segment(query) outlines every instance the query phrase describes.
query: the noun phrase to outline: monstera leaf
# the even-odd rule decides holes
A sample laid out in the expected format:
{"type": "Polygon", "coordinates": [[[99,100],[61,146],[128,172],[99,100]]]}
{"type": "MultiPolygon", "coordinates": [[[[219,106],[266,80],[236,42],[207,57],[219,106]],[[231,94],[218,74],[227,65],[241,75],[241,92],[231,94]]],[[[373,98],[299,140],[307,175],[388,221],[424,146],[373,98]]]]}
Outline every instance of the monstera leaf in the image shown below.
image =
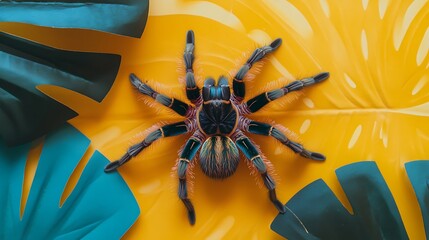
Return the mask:
{"type": "Polygon", "coordinates": [[[0,123],[0,137],[9,144],[17,144],[26,142],[42,135],[71,118],[77,115],[77,113],[45,95],[36,88],[42,85],[54,85],[70,89],[85,95],[97,101],[101,101],[110,89],[116,77],[120,62],[120,56],[110,54],[75,52],[60,50],[45,46],[0,32],[0,123]]]}
{"type": "Polygon", "coordinates": [[[406,232],[396,205],[391,193],[380,172],[374,162],[361,162],[348,165],[337,170],[336,173],[342,187],[352,207],[352,215],[336,197],[323,180],[318,180],[309,185],[296,194],[286,205],[288,210],[285,214],[278,215],[270,227],[278,233],[288,239],[409,239],[406,232]]]}
{"type": "Polygon", "coordinates": [[[429,200],[428,202],[429,196],[429,161],[425,160],[420,160],[422,161],[417,161],[406,163],[405,166],[407,173],[413,187],[419,203],[424,222],[425,231],[427,236],[429,233],[429,200]]]}
{"type": "Polygon", "coordinates": [[[86,137],[69,125],[46,137],[36,172],[22,217],[20,217],[20,204],[22,199],[24,171],[31,143],[12,148],[0,145],[0,175],[3,179],[0,183],[0,205],[3,209],[0,215],[0,239],[119,239],[133,223],[139,214],[139,208],[131,192],[118,173],[106,175],[102,170],[109,161],[97,151],[92,155],[77,184],[73,191],[61,207],[60,200],[65,186],[74,169],[86,151],[90,142],[86,137]]]}
{"type": "Polygon", "coordinates": [[[77,1],[44,1],[38,0],[34,1],[12,0],[4,0],[0,2],[1,15],[0,13],[0,22],[20,22],[43,26],[61,28],[82,28],[103,31],[123,35],[134,37],[140,37],[145,26],[148,13],[148,0],[99,0],[77,1]]]}

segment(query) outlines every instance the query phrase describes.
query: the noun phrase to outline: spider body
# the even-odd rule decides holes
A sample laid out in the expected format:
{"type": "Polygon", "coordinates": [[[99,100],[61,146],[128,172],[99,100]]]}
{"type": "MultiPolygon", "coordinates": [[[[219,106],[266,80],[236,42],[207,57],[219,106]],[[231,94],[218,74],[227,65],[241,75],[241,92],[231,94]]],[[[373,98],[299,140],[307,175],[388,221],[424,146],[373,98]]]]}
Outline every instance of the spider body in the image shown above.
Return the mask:
{"type": "Polygon", "coordinates": [[[317,160],[326,160],[322,154],[307,150],[300,144],[291,140],[280,130],[269,124],[248,119],[247,115],[256,112],[270,102],[283,96],[292,91],[296,91],[329,78],[329,73],[325,72],[312,77],[294,81],[281,88],[265,92],[243,103],[245,95],[245,87],[244,78],[254,63],[260,60],[280,46],[282,40],[276,39],[269,45],[256,49],[246,62],[232,79],[232,91],[227,77],[221,76],[217,82],[211,78],[207,78],[201,90],[194,80],[193,63],[194,57],[193,53],[195,41],[193,31],[188,31],[186,39],[186,46],[184,54],[184,60],[186,68],[186,91],[187,97],[191,104],[160,94],[144,83],[133,74],[129,77],[134,87],[143,94],[149,96],[179,114],[186,117],[185,121],[165,125],[152,132],[142,141],[130,147],[124,155],[119,160],[112,162],[105,167],[106,172],[114,171],[134,157],[153,142],[162,137],[168,137],[188,133],[192,133],[180,153],[177,162],[177,172],[179,180],[178,193],[188,212],[188,217],[191,224],[195,223],[195,212],[192,202],[188,197],[187,178],[189,166],[199,152],[199,161],[202,171],[208,176],[215,179],[223,179],[233,175],[237,168],[240,160],[239,153],[241,151],[251,166],[259,173],[262,178],[270,199],[279,212],[284,213],[286,207],[276,198],[275,183],[267,170],[264,157],[254,142],[245,135],[246,132],[273,137],[296,153],[306,158],[317,160]]]}
{"type": "Polygon", "coordinates": [[[238,166],[239,160],[239,152],[234,142],[228,137],[237,127],[239,114],[236,108],[232,103],[230,99],[231,93],[228,81],[225,77],[221,76],[216,84],[212,78],[208,78],[205,82],[202,92],[203,103],[198,108],[196,116],[198,128],[207,138],[202,145],[200,153],[200,164],[201,168],[206,175],[212,178],[218,179],[222,179],[230,176],[234,173],[238,166]]]}

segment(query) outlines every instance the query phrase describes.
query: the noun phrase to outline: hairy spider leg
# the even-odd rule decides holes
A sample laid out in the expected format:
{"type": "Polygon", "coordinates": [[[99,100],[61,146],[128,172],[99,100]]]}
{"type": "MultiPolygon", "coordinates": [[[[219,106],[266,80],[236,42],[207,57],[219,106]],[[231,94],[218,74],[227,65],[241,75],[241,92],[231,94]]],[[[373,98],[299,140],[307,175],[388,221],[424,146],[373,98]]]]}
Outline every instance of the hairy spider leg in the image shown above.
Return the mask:
{"type": "Polygon", "coordinates": [[[196,220],[196,216],[195,212],[194,207],[191,201],[188,197],[187,184],[186,174],[189,166],[193,160],[197,152],[201,146],[202,142],[197,136],[202,136],[202,134],[197,131],[186,143],[184,148],[179,157],[178,162],[177,168],[179,180],[178,195],[184,204],[188,212],[188,218],[191,225],[194,225],[196,220]]]}
{"type": "Polygon", "coordinates": [[[305,87],[310,86],[314,84],[319,83],[329,78],[329,72],[324,72],[319,74],[312,77],[301,79],[303,80],[296,80],[281,88],[262,93],[246,102],[246,108],[249,112],[253,113],[257,111],[263,107],[270,102],[283,96],[290,92],[300,90],[305,87]]]}
{"type": "Polygon", "coordinates": [[[274,51],[275,50],[281,45],[282,41],[279,37],[278,39],[274,40],[270,45],[259,48],[256,49],[249,58],[246,62],[239,70],[236,74],[233,79],[233,88],[234,98],[239,102],[240,102],[244,99],[245,95],[245,89],[244,78],[247,73],[253,65],[256,62],[261,60],[265,56],[269,53],[274,51]]]}
{"type": "Polygon", "coordinates": [[[171,98],[165,95],[159,93],[154,90],[149,86],[141,81],[135,74],[131,73],[129,77],[131,82],[136,89],[141,93],[151,97],[157,101],[158,102],[168,107],[177,113],[182,116],[186,116],[186,115],[188,111],[191,107],[187,104],[175,98],[171,98]]]}
{"type": "Polygon", "coordinates": [[[149,134],[144,140],[130,147],[124,155],[120,159],[110,163],[105,167],[104,172],[112,172],[127,162],[133,157],[137,155],[144,149],[152,144],[153,142],[162,137],[167,137],[180,135],[188,132],[187,126],[185,122],[181,121],[176,123],[166,125],[157,129],[149,134]]]}
{"type": "Polygon", "coordinates": [[[280,130],[269,124],[255,121],[251,120],[247,127],[247,131],[251,133],[267,136],[272,136],[286,146],[296,153],[297,153],[306,158],[321,161],[325,160],[326,158],[322,153],[312,152],[304,148],[302,145],[287,138],[280,130]]]}
{"type": "Polygon", "coordinates": [[[237,146],[242,152],[245,156],[259,172],[264,182],[265,187],[269,190],[269,198],[280,213],[285,213],[285,208],[282,203],[278,199],[276,195],[275,184],[274,179],[268,174],[266,166],[261,156],[261,154],[252,141],[240,131],[235,135],[235,141],[237,146]]]}
{"type": "Polygon", "coordinates": [[[194,75],[193,65],[194,57],[195,40],[194,33],[191,29],[187,33],[186,41],[186,45],[183,57],[186,69],[186,94],[188,99],[194,104],[198,103],[198,102],[201,98],[200,90],[196,83],[194,75]]]}

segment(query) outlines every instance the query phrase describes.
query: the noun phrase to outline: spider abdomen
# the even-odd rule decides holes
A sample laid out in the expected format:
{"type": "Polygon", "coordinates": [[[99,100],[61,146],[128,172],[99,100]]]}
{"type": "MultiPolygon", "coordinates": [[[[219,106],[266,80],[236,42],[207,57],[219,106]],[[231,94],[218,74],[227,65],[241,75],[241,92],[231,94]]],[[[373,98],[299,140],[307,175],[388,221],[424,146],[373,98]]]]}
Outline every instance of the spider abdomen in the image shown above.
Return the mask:
{"type": "Polygon", "coordinates": [[[200,165],[204,173],[208,176],[212,178],[219,179],[223,179],[228,177],[232,175],[236,170],[238,166],[239,160],[239,153],[237,148],[234,142],[228,137],[220,135],[210,137],[206,140],[202,146],[200,153],[200,165]]]}

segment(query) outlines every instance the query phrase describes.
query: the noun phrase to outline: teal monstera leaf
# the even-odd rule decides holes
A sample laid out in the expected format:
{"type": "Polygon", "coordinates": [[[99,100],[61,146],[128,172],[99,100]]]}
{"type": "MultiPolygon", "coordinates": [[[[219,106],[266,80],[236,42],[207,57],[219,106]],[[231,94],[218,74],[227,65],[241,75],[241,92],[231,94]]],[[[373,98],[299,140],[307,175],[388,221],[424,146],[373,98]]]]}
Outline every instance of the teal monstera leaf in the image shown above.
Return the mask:
{"type": "Polygon", "coordinates": [[[429,160],[420,160],[418,161],[409,162],[405,164],[406,171],[412,185],[418,201],[420,206],[421,213],[423,218],[426,236],[429,236],[429,160]]]}
{"type": "Polygon", "coordinates": [[[22,194],[24,171],[31,144],[14,147],[0,146],[0,175],[2,179],[0,183],[0,204],[3,210],[0,214],[0,239],[119,239],[135,221],[139,214],[139,208],[130,190],[119,174],[105,174],[103,170],[105,165],[109,162],[103,155],[96,151],[90,159],[73,191],[60,207],[60,200],[65,186],[70,176],[86,151],[90,142],[86,137],[71,126],[67,125],[54,133],[46,137],[36,172],[22,217],[20,215],[20,206],[22,194]]]}
{"type": "Polygon", "coordinates": [[[284,214],[279,214],[273,222],[271,228],[279,234],[288,239],[340,239],[409,239],[397,207],[393,197],[375,162],[358,162],[340,168],[336,172],[339,181],[351,205],[353,211],[352,215],[336,197],[324,181],[320,179],[310,184],[296,194],[286,205],[288,211],[284,214]]]}
{"type": "Polygon", "coordinates": [[[148,12],[148,0],[104,0],[70,1],[34,0],[30,1],[20,0],[4,0],[0,2],[1,15],[0,13],[0,22],[20,22],[43,26],[61,28],[81,28],[108,32],[123,35],[134,37],[141,37],[146,23],[148,12]]]}
{"type": "Polygon", "coordinates": [[[121,57],[113,54],[65,51],[53,48],[0,32],[0,123],[0,136],[8,145],[21,144],[27,142],[43,135],[77,115],[77,113],[41,92],[37,87],[44,85],[53,85],[66,88],[82,94],[100,102],[109,91],[116,77],[119,68],[121,57]]]}

